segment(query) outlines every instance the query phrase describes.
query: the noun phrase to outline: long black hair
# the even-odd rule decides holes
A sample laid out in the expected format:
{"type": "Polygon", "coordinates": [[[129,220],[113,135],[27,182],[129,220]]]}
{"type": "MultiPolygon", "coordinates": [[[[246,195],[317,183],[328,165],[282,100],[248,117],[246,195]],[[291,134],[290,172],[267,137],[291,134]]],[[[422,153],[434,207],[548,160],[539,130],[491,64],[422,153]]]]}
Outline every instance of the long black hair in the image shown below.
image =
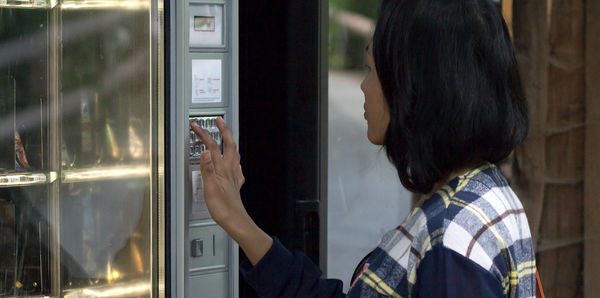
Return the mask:
{"type": "Polygon", "coordinates": [[[529,122],[527,104],[521,84],[514,49],[505,23],[497,8],[490,0],[383,0],[373,39],[373,55],[376,68],[390,113],[390,123],[387,129],[383,144],[388,157],[397,169],[402,184],[409,190],[422,193],[430,193],[435,183],[444,179],[454,171],[483,162],[497,163],[505,159],[526,136],[529,122]]]}

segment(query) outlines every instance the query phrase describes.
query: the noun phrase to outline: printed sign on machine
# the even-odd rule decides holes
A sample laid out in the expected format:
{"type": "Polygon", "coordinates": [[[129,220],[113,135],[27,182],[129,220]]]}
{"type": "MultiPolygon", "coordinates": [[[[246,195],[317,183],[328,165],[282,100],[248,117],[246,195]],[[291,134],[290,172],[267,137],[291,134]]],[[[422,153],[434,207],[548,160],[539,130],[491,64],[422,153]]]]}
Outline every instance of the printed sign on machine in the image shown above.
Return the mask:
{"type": "Polygon", "coordinates": [[[219,59],[197,59],[192,61],[192,103],[218,103],[222,102],[222,61],[219,59]]]}

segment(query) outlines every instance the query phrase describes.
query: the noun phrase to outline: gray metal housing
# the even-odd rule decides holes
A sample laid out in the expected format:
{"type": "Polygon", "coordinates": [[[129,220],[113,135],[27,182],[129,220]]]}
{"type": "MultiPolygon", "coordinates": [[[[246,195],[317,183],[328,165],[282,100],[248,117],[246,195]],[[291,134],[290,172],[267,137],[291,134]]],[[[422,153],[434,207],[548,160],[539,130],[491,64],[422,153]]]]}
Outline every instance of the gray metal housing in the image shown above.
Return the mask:
{"type": "Polygon", "coordinates": [[[170,77],[171,85],[170,95],[171,173],[171,189],[170,193],[171,207],[171,241],[170,245],[171,255],[170,297],[210,297],[219,298],[239,296],[238,263],[238,246],[209,218],[191,219],[192,183],[191,171],[198,168],[197,163],[189,158],[189,119],[193,117],[223,115],[225,120],[234,132],[235,139],[238,140],[238,103],[239,99],[238,58],[239,49],[238,40],[238,0],[233,0],[169,0],[171,37],[167,43],[171,53],[170,77]],[[222,63],[222,103],[192,103],[192,63],[193,59],[221,59],[222,63]],[[198,5],[222,5],[224,20],[224,36],[222,45],[214,46],[190,45],[191,14],[198,5]],[[220,257],[225,256],[226,264],[214,266],[214,260],[199,261],[191,256],[191,241],[205,236],[210,240],[212,234],[212,248],[209,242],[203,246],[208,250],[215,249],[220,257]],[[221,236],[226,237],[224,242],[218,242],[221,236]],[[225,243],[223,247],[219,247],[221,243],[225,243]]]}

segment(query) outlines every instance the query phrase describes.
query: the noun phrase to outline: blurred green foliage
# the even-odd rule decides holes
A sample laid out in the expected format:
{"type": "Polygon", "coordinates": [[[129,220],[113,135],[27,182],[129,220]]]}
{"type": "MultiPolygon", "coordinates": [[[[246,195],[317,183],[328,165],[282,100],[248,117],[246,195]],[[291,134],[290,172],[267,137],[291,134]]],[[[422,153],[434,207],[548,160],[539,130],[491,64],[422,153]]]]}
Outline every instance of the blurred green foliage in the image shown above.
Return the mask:
{"type": "Polygon", "coordinates": [[[376,18],[379,7],[381,0],[329,0],[330,8],[338,10],[345,10],[363,15],[372,19],[376,18]]]}
{"type": "Polygon", "coordinates": [[[355,70],[363,68],[364,62],[364,48],[368,40],[363,36],[361,36],[343,27],[332,17],[335,13],[344,11],[360,15],[375,21],[377,16],[381,0],[329,0],[330,13],[329,26],[329,68],[336,69],[355,70]]]}

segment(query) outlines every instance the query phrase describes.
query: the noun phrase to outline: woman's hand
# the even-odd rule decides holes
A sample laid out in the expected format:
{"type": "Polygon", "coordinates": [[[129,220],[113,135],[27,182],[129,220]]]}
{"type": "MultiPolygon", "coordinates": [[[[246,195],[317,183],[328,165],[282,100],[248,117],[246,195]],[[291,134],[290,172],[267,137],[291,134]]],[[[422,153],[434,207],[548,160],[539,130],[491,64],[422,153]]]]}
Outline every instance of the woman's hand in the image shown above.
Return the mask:
{"type": "Polygon", "coordinates": [[[240,162],[240,157],[231,131],[227,126],[223,119],[219,117],[216,122],[221,133],[224,146],[224,151],[222,156],[219,146],[212,137],[195,123],[191,123],[191,128],[200,138],[206,147],[200,158],[201,173],[203,182],[204,198],[212,218],[218,224],[237,242],[244,251],[252,264],[256,264],[271,247],[272,239],[259,228],[255,224],[245,210],[241,199],[240,190],[245,181],[240,162]]]}
{"type": "Polygon", "coordinates": [[[245,180],[240,163],[240,157],[234,140],[231,132],[224,122],[222,118],[217,118],[216,123],[221,133],[224,144],[224,151],[222,156],[219,146],[216,142],[205,130],[201,128],[195,123],[191,123],[191,128],[200,138],[207,148],[200,156],[200,162],[204,193],[204,197],[211,216],[219,225],[223,226],[235,219],[241,216],[248,216],[242,203],[240,195],[240,190],[245,180]]]}

